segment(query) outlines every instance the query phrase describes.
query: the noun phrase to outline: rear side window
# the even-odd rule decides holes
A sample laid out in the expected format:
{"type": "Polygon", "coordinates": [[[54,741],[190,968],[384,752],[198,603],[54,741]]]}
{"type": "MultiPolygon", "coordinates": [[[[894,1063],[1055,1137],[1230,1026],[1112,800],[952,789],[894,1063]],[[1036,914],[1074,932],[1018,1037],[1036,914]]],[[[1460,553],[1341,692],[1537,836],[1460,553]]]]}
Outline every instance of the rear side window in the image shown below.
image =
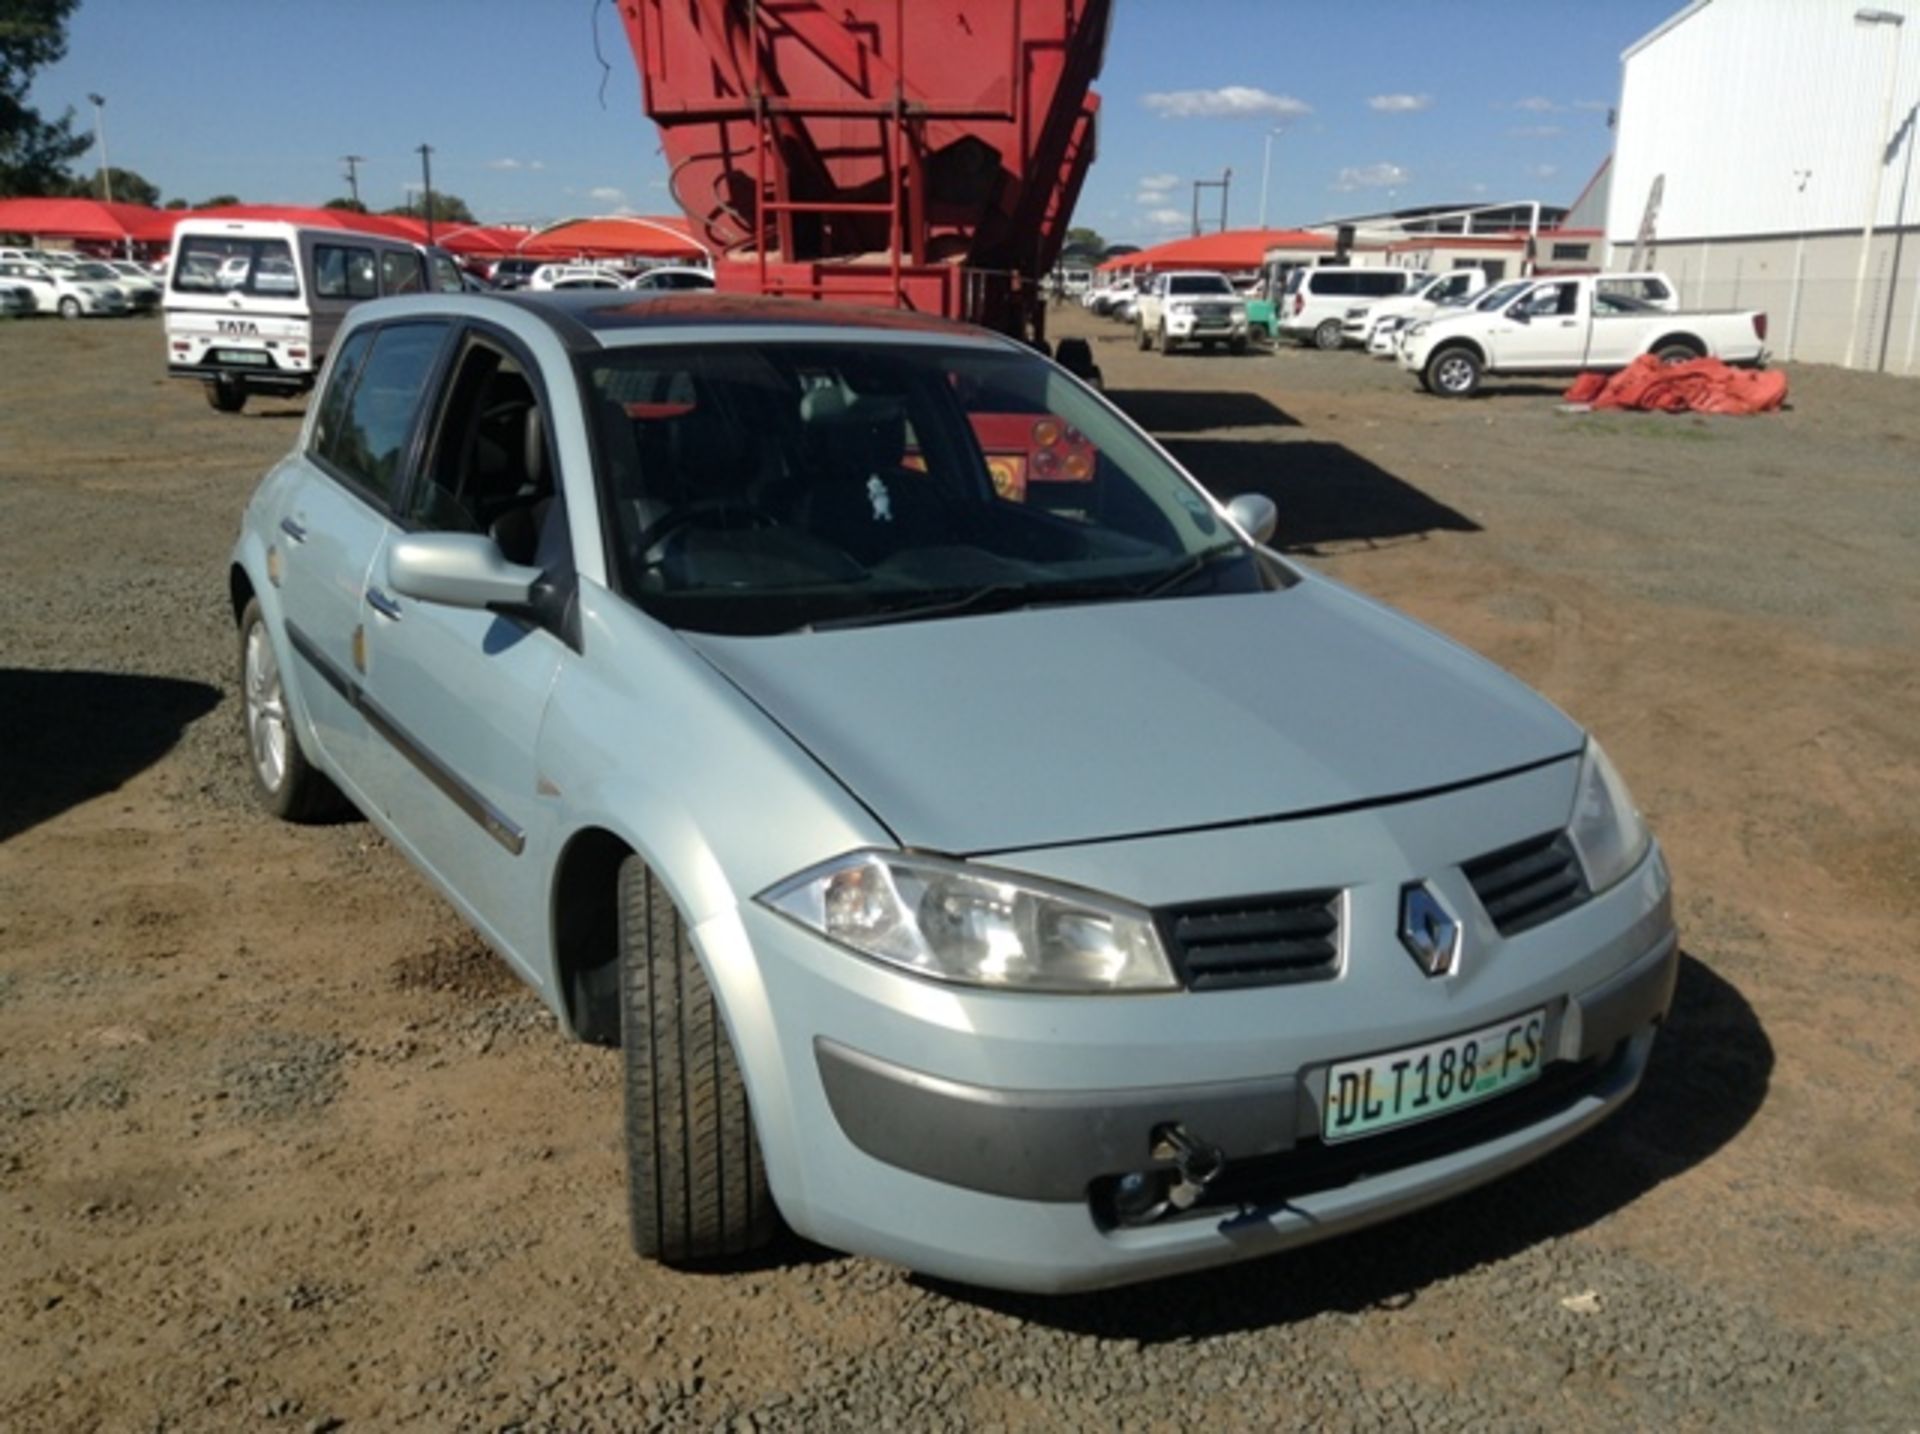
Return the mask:
{"type": "Polygon", "coordinates": [[[1354,282],[1356,276],[1350,273],[1332,272],[1317,272],[1311,275],[1310,287],[1313,294],[1327,296],[1350,296],[1358,292],[1354,282]]]}
{"type": "Polygon", "coordinates": [[[315,292],[318,297],[327,298],[363,299],[375,297],[378,292],[374,254],[371,248],[322,243],[314,245],[315,292]]]}
{"type": "Polygon", "coordinates": [[[336,475],[384,506],[392,502],[421,401],[446,336],[446,325],[438,322],[390,324],[372,333],[370,349],[357,362],[351,375],[344,373],[354,345],[367,336],[364,331],[353,336],[326,395],[316,427],[314,451],[336,475]]]}
{"type": "Polygon", "coordinates": [[[1386,271],[1359,273],[1348,276],[1356,285],[1350,292],[1368,296],[1388,296],[1403,293],[1406,287],[1406,276],[1401,271],[1386,271]]]}
{"type": "Polygon", "coordinates": [[[383,250],[380,255],[382,293],[389,295],[421,292],[424,286],[423,266],[419,257],[409,251],[383,250]]]}
{"type": "Polygon", "coordinates": [[[316,455],[326,457],[335,439],[357,376],[371,346],[373,329],[362,329],[352,335],[337,351],[316,414],[311,450],[316,455]]]}

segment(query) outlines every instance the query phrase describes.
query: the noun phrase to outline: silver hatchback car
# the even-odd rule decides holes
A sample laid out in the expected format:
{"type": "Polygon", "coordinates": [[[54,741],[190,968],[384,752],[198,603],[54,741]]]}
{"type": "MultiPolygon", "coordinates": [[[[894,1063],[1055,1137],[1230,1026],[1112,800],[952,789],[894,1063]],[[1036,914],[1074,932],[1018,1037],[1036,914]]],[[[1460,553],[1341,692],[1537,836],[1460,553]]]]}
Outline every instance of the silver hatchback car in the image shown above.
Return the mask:
{"type": "Polygon", "coordinates": [[[1601,749],[1552,706],[1472,653],[1263,547],[1276,515],[1259,496],[1220,505],[1102,397],[1024,346],[973,330],[902,315],[713,295],[419,296],[361,305],[342,331],[295,449],[266,476],[247,509],[231,568],[249,764],[266,805],[297,820],[348,800],[392,838],[581,1039],[623,1047],[633,1240],[643,1255],[689,1264],[753,1249],[783,1220],[813,1240],[981,1285],[1052,1291],[1109,1285],[1262,1254],[1404,1212],[1512,1170],[1595,1124],[1632,1094],[1672,995],[1678,957],[1664,860],[1601,749]]]}

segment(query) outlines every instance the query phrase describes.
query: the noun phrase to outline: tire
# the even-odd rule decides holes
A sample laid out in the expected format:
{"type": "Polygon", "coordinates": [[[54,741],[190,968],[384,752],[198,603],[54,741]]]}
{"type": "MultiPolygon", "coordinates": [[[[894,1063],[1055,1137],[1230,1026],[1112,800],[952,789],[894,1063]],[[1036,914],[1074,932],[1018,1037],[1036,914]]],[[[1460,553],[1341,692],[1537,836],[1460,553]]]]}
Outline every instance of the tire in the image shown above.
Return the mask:
{"type": "Polygon", "coordinates": [[[679,911],[660,882],[638,857],[628,857],[619,873],[620,972],[630,1232],[637,1253],[670,1265],[695,1265],[753,1252],[771,1241],[777,1222],[744,1085],[724,1023],[679,911]]]}
{"type": "Polygon", "coordinates": [[[1703,356],[1692,344],[1684,342],[1671,342],[1662,345],[1656,352],[1657,360],[1662,366],[1690,362],[1703,356]]]}
{"type": "Polygon", "coordinates": [[[1160,354],[1165,355],[1172,352],[1172,344],[1165,324],[1163,321],[1159,326],[1156,334],[1155,347],[1160,354]]]}
{"type": "Polygon", "coordinates": [[[1229,342],[1229,351],[1235,355],[1243,355],[1248,351],[1249,343],[1248,338],[1243,335],[1232,338],[1229,342]]]}
{"type": "Polygon", "coordinates": [[[1313,332],[1313,345],[1323,351],[1331,351],[1339,349],[1342,345],[1342,330],[1341,321],[1337,319],[1329,319],[1320,323],[1313,332]]]}
{"type": "Polygon", "coordinates": [[[226,413],[236,413],[244,409],[249,395],[245,380],[228,375],[222,375],[206,382],[205,391],[209,405],[218,411],[226,413]]]}
{"type": "Polygon", "coordinates": [[[83,308],[79,300],[71,296],[60,298],[58,305],[58,312],[61,318],[70,320],[79,319],[83,313],[83,308]]]}
{"type": "Polygon", "coordinates": [[[256,797],[267,812],[283,820],[303,824],[327,820],[342,813],[347,805],[336,786],[307,759],[291,717],[277,658],[257,599],[250,599],[241,617],[239,629],[239,661],[241,692],[241,732],[256,797]]]}
{"type": "Polygon", "coordinates": [[[1455,347],[1441,350],[1430,358],[1422,374],[1422,379],[1429,391],[1444,397],[1465,398],[1478,391],[1482,377],[1482,362],[1468,349],[1455,347]]]}
{"type": "Polygon", "coordinates": [[[1153,348],[1153,339],[1144,323],[1136,323],[1136,338],[1137,346],[1140,351],[1148,351],[1153,348]]]}

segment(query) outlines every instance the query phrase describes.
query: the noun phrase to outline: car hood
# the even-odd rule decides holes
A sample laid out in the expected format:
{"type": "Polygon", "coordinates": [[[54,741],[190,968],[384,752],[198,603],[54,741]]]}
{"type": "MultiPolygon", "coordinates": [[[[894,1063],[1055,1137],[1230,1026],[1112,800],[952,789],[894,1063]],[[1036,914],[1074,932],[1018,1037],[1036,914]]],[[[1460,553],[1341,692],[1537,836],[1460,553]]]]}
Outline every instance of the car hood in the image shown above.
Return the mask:
{"type": "Polygon", "coordinates": [[[688,643],[804,747],[907,846],[971,854],[1295,816],[1426,792],[1576,753],[1583,733],[1552,706],[1496,667],[1402,616],[1317,577],[1276,593],[1087,605],[759,638],[685,634],[688,643]]]}

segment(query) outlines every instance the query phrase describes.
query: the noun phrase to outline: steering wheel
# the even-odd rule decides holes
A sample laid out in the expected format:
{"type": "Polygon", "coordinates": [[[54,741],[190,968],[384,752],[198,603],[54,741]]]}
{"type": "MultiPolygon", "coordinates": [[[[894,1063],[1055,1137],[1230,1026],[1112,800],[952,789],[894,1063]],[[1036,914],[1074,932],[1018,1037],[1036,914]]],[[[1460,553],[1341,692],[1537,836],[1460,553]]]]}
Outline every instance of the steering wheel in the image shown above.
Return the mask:
{"type": "Polygon", "coordinates": [[[772,528],[780,525],[781,520],[777,514],[747,499],[729,497],[698,500],[685,504],[662,516],[639,533],[634,540],[634,549],[640,555],[642,571],[659,567],[666,556],[661,550],[668,539],[689,527],[701,525],[732,529],[772,528]],[[734,520],[707,524],[702,521],[711,518],[730,518],[734,520]]]}

